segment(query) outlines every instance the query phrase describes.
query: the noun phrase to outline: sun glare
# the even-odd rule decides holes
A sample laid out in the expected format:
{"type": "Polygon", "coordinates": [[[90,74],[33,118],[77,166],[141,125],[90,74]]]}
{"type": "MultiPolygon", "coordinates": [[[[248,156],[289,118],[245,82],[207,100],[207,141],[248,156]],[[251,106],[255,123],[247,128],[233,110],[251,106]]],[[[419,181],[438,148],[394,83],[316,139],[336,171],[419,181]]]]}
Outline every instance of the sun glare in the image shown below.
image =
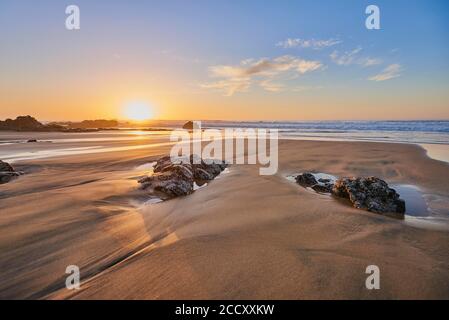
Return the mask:
{"type": "Polygon", "coordinates": [[[140,103],[133,103],[127,104],[124,108],[124,109],[123,113],[126,118],[135,121],[142,121],[150,119],[153,117],[153,113],[150,106],[145,103],[138,102],[140,103]]]}

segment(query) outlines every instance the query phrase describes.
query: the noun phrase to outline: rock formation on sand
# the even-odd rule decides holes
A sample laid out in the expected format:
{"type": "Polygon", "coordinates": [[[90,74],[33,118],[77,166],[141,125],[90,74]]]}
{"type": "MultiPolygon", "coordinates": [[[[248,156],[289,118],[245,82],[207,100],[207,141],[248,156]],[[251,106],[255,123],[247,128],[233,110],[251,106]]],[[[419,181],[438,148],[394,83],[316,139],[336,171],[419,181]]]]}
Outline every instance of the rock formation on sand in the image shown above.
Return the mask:
{"type": "Polygon", "coordinates": [[[329,179],[319,179],[318,182],[312,173],[304,173],[294,177],[297,183],[304,187],[309,187],[320,193],[330,193],[337,197],[342,198],[349,199],[353,206],[356,208],[362,209],[377,213],[405,213],[405,204],[404,200],[400,199],[400,196],[394,189],[390,188],[386,182],[376,177],[340,178],[334,183],[329,179]]]}
{"type": "Polygon", "coordinates": [[[154,174],[143,178],[139,180],[142,189],[147,190],[154,194],[166,199],[191,194],[194,190],[194,183],[201,185],[208,181],[212,180],[222,172],[227,167],[226,163],[222,161],[206,162],[197,156],[191,155],[189,161],[184,161],[184,163],[176,164],[172,163],[171,158],[168,156],[159,159],[154,167],[154,174]]]}
{"type": "Polygon", "coordinates": [[[317,180],[314,175],[314,174],[306,172],[295,177],[296,182],[302,186],[306,188],[310,187],[311,188],[317,192],[322,193],[331,193],[333,186],[333,184],[330,179],[325,179],[321,178],[317,180]]]}
{"type": "Polygon", "coordinates": [[[20,175],[20,172],[16,172],[13,167],[9,164],[0,160],[0,184],[6,183],[8,182],[14,178],[20,175]]]}
{"type": "Polygon", "coordinates": [[[304,173],[295,177],[296,182],[302,186],[305,187],[311,187],[317,184],[317,182],[313,174],[309,173],[304,173]]]}
{"type": "Polygon", "coordinates": [[[349,199],[354,207],[378,213],[385,213],[389,212],[394,213],[405,213],[405,201],[401,199],[399,194],[394,189],[390,188],[386,182],[376,177],[369,177],[365,178],[344,178],[337,180],[331,192],[336,196],[349,199]]]}
{"type": "Polygon", "coordinates": [[[186,122],[183,126],[183,129],[189,130],[193,130],[194,124],[192,121],[190,121],[186,122]]]}

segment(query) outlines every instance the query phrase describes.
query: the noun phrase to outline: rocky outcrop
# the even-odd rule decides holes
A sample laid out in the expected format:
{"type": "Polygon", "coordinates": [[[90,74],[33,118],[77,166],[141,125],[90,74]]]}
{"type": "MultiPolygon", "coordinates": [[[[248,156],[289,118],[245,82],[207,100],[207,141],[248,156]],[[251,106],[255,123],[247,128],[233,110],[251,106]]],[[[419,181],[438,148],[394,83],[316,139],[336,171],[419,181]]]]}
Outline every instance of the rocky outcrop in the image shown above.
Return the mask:
{"type": "Polygon", "coordinates": [[[84,120],[81,122],[70,122],[68,123],[68,127],[74,129],[89,129],[110,128],[114,128],[118,126],[119,125],[118,121],[114,120],[96,119],[98,120],[84,120]]]}
{"type": "Polygon", "coordinates": [[[15,119],[7,119],[4,121],[0,121],[0,130],[38,132],[69,132],[73,133],[82,132],[94,132],[102,130],[106,130],[105,128],[117,129],[118,122],[114,120],[88,120],[78,123],[61,123],[63,124],[55,123],[43,124],[34,118],[35,117],[27,116],[19,116],[15,119]]]}
{"type": "Polygon", "coordinates": [[[295,177],[296,182],[302,186],[305,187],[311,187],[317,184],[317,181],[312,173],[303,173],[295,177]]]}
{"type": "Polygon", "coordinates": [[[366,178],[344,178],[337,180],[332,190],[332,194],[338,197],[349,199],[355,208],[364,209],[372,212],[381,213],[405,213],[405,201],[401,199],[399,194],[394,189],[390,188],[386,182],[376,177],[368,177],[366,178]]]}
{"type": "Polygon", "coordinates": [[[332,180],[328,179],[321,178],[317,180],[317,179],[313,173],[306,172],[299,175],[295,177],[295,181],[302,186],[306,188],[310,188],[319,193],[329,193],[332,191],[333,185],[332,180]]]}
{"type": "Polygon", "coordinates": [[[193,155],[188,159],[183,159],[183,163],[173,163],[168,155],[158,160],[154,167],[154,173],[139,180],[142,189],[147,190],[152,193],[159,196],[164,199],[187,195],[193,192],[195,183],[199,185],[203,184],[208,181],[212,180],[222,172],[227,166],[225,162],[221,161],[210,162],[193,155]]]}
{"type": "Polygon", "coordinates": [[[0,172],[13,172],[15,171],[11,165],[7,163],[2,161],[1,159],[0,161],[0,172]]]}
{"type": "Polygon", "coordinates": [[[319,193],[331,193],[332,191],[333,185],[330,183],[325,183],[323,184],[316,184],[311,187],[313,190],[319,193]]]}
{"type": "Polygon", "coordinates": [[[13,167],[9,164],[0,160],[0,184],[6,183],[10,181],[21,174],[20,172],[16,172],[13,167]]]}
{"type": "Polygon", "coordinates": [[[191,121],[186,122],[183,126],[183,129],[189,130],[193,130],[194,126],[194,123],[191,121]]]}
{"type": "Polygon", "coordinates": [[[25,131],[36,131],[40,130],[44,128],[44,125],[31,116],[20,116],[15,119],[7,119],[4,121],[0,121],[0,130],[4,130],[25,131]]]}
{"type": "Polygon", "coordinates": [[[319,193],[328,193],[340,198],[344,198],[349,200],[355,208],[362,209],[378,213],[397,213],[401,214],[405,213],[405,201],[399,198],[400,196],[394,189],[390,188],[386,182],[376,177],[365,177],[342,178],[335,181],[328,179],[321,178],[317,180],[314,174],[306,172],[294,177],[297,183],[306,188],[310,188],[319,193]]]}

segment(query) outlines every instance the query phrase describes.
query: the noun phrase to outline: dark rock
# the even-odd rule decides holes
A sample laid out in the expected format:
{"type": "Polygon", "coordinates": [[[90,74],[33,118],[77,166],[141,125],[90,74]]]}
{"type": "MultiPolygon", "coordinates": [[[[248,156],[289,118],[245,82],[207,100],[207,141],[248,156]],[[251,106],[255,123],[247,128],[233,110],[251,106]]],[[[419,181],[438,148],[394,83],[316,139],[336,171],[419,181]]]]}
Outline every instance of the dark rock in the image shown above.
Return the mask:
{"type": "Polygon", "coordinates": [[[6,130],[25,131],[31,131],[38,130],[44,127],[44,125],[31,116],[18,116],[15,120],[9,119],[4,120],[6,121],[0,121],[0,129],[6,130]]]}
{"type": "Polygon", "coordinates": [[[35,139],[31,139],[27,140],[27,143],[37,143],[37,140],[35,139]]]}
{"type": "Polygon", "coordinates": [[[169,156],[163,157],[158,160],[153,170],[154,174],[143,178],[140,181],[142,189],[152,192],[161,193],[166,197],[171,198],[191,194],[194,190],[194,183],[202,184],[206,181],[212,180],[225,169],[226,163],[220,161],[216,163],[209,163],[198,157],[193,155],[186,159],[180,158],[178,163],[173,163],[169,156]]]}
{"type": "Polygon", "coordinates": [[[0,160],[0,184],[6,183],[10,181],[21,174],[20,172],[16,172],[13,167],[9,164],[0,160]]]}
{"type": "Polygon", "coordinates": [[[29,116],[19,116],[15,119],[7,119],[4,121],[0,121],[0,130],[21,131],[44,132],[59,131],[63,131],[64,127],[57,125],[53,124],[45,125],[40,122],[33,117],[29,116]]]}
{"type": "Polygon", "coordinates": [[[400,199],[400,195],[393,189],[389,188],[388,184],[384,181],[375,177],[369,177],[367,178],[344,178],[338,179],[333,187],[332,192],[335,196],[349,199],[355,208],[364,209],[372,212],[381,213],[405,213],[405,204],[404,200],[400,199]]]}
{"type": "Polygon", "coordinates": [[[87,120],[77,123],[68,122],[43,124],[34,118],[35,117],[27,116],[19,116],[15,119],[7,119],[4,121],[0,121],[0,130],[19,131],[42,132],[68,132],[72,133],[83,132],[95,132],[103,130],[117,129],[118,123],[116,120],[87,120]]]}
{"type": "Polygon", "coordinates": [[[154,166],[153,170],[155,173],[160,172],[165,168],[173,164],[172,163],[170,156],[164,156],[158,160],[154,166]]]}
{"type": "Polygon", "coordinates": [[[295,179],[297,183],[304,187],[311,187],[317,184],[317,182],[313,174],[311,173],[305,173],[298,175],[295,179]]]}
{"type": "Polygon", "coordinates": [[[317,182],[325,183],[329,183],[332,181],[329,179],[321,178],[317,180],[319,181],[317,182]]]}
{"type": "Polygon", "coordinates": [[[15,172],[14,168],[9,164],[1,160],[0,161],[0,172],[15,172]]]}
{"type": "Polygon", "coordinates": [[[189,121],[183,125],[183,129],[189,130],[193,130],[194,126],[194,123],[191,121],[189,121]]]}
{"type": "Polygon", "coordinates": [[[20,174],[19,172],[0,172],[0,184],[3,184],[9,182],[13,179],[21,175],[20,174]]]}
{"type": "Polygon", "coordinates": [[[81,122],[70,122],[68,123],[68,127],[74,129],[93,129],[110,128],[114,128],[118,126],[119,124],[117,120],[112,120],[99,119],[95,120],[84,120],[81,122]]]}
{"type": "Polygon", "coordinates": [[[314,191],[321,193],[331,193],[332,191],[333,185],[329,183],[325,183],[327,184],[317,184],[311,187],[314,191]]]}
{"type": "Polygon", "coordinates": [[[167,170],[167,171],[149,176],[144,178],[138,181],[142,184],[142,188],[145,190],[149,189],[150,193],[155,191],[163,193],[166,196],[170,198],[189,194],[193,192],[193,175],[186,174],[187,170],[180,169],[180,166],[177,167],[173,166],[171,171],[167,170]]]}

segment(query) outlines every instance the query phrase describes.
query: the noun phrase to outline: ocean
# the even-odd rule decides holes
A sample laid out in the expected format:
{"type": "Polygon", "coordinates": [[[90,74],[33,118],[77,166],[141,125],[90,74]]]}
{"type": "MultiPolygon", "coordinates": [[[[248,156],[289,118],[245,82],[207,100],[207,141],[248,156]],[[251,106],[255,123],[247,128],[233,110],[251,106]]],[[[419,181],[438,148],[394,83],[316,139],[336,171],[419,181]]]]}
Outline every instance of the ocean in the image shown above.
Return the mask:
{"type": "Polygon", "coordinates": [[[438,144],[449,145],[449,121],[309,121],[287,122],[246,122],[224,121],[202,121],[203,128],[273,128],[278,129],[281,136],[287,138],[319,139],[320,140],[349,140],[368,141],[391,142],[425,144],[438,144]]]}
{"type": "Polygon", "coordinates": [[[278,129],[280,137],[286,139],[317,140],[334,141],[364,141],[398,143],[409,143],[419,145],[425,149],[429,157],[442,161],[449,162],[449,121],[435,121],[428,120],[424,121],[294,121],[282,121],[268,122],[264,121],[254,122],[218,121],[202,121],[203,128],[267,128],[278,129]]]}

